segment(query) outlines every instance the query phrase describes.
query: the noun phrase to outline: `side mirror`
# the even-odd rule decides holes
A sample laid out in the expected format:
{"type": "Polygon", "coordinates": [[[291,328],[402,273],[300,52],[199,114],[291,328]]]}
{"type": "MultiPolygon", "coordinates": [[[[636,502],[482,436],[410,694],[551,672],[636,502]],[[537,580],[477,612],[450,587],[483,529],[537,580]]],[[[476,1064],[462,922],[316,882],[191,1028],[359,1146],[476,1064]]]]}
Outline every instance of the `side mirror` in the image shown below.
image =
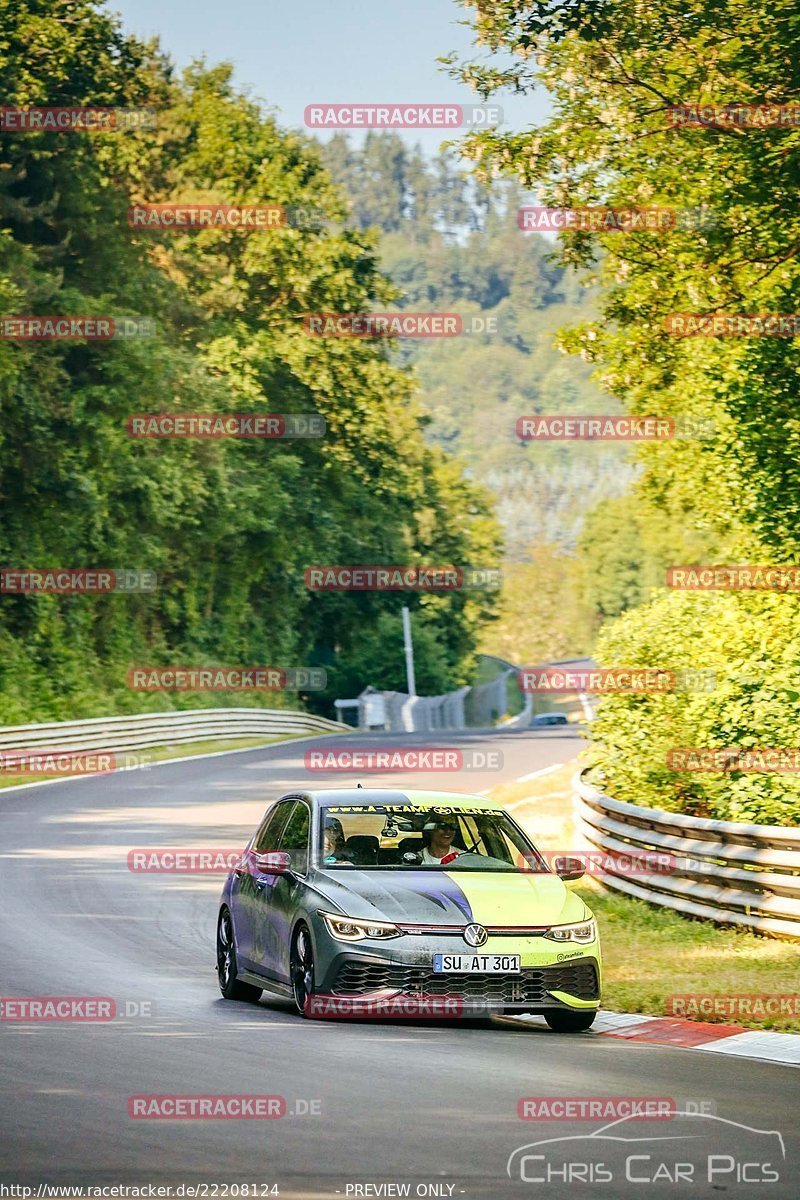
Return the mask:
{"type": "Polygon", "coordinates": [[[261,874],[269,874],[280,875],[287,874],[291,869],[291,862],[290,855],[284,851],[274,851],[262,853],[255,853],[252,858],[256,871],[261,874]]]}
{"type": "Polygon", "coordinates": [[[582,878],[585,874],[585,868],[580,859],[566,856],[558,856],[553,861],[552,867],[561,880],[566,882],[576,880],[582,878]]]}

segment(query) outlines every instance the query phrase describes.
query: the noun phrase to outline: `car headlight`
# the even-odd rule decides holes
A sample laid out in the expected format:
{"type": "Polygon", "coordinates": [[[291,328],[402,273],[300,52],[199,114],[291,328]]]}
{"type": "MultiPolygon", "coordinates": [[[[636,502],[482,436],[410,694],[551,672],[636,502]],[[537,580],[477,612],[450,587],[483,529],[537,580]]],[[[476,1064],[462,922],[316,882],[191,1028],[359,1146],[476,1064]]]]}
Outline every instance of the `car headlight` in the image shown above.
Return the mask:
{"type": "Polygon", "coordinates": [[[585,944],[594,941],[597,935],[596,922],[592,919],[581,923],[557,926],[550,929],[543,937],[558,942],[575,942],[585,944]]]}
{"type": "Polygon", "coordinates": [[[386,922],[365,920],[325,913],[321,913],[328,932],[336,939],[349,942],[354,942],[369,939],[387,939],[402,936],[403,932],[396,925],[386,922]]]}

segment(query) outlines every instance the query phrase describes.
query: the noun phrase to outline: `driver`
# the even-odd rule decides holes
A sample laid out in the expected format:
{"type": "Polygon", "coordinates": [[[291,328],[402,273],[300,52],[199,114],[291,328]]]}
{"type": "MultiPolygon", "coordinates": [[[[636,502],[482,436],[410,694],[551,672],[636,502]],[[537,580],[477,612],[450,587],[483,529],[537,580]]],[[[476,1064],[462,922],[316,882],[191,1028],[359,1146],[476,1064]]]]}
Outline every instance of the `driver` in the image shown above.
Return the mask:
{"type": "Polygon", "coordinates": [[[423,827],[423,848],[421,852],[420,863],[424,865],[441,865],[453,860],[464,852],[453,845],[453,840],[458,827],[456,818],[445,814],[432,814],[423,827]]]}
{"type": "Polygon", "coordinates": [[[326,816],[324,820],[323,839],[323,856],[325,864],[332,864],[340,862],[352,862],[352,855],[347,851],[342,824],[337,818],[332,816],[326,816]]]}

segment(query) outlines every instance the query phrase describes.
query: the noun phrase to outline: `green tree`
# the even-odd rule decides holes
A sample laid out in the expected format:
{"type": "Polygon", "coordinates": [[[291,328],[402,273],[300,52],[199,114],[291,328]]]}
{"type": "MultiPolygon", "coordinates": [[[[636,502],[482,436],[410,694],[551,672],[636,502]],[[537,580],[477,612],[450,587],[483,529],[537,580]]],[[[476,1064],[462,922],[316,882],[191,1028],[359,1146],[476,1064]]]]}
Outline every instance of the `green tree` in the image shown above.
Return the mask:
{"type": "Polygon", "coordinates": [[[567,555],[551,544],[541,542],[530,547],[528,553],[529,562],[507,564],[504,571],[504,587],[496,622],[487,626],[481,644],[481,651],[520,665],[528,665],[580,656],[588,651],[591,637],[590,615],[582,599],[582,564],[573,556],[567,555]]]}
{"type": "MultiPolygon", "coordinates": [[[[597,366],[597,379],[633,413],[711,419],[714,435],[648,446],[639,454],[643,475],[634,500],[603,508],[583,533],[597,612],[611,614],[640,601],[647,578],[669,553],[691,562],[708,553],[730,561],[795,561],[800,547],[798,482],[800,359],[796,339],[780,337],[678,338],[669,332],[671,314],[726,315],[797,312],[800,293],[798,214],[791,200],[800,171],[800,131],[790,122],[760,128],[727,119],[689,128],[670,119],[672,106],[794,104],[800,88],[800,16],[790,0],[756,8],[742,0],[636,0],[628,5],[467,0],[480,42],[498,55],[493,62],[452,68],[487,97],[505,85],[524,92],[543,84],[551,95],[552,117],[522,133],[482,132],[468,136],[464,150],[482,177],[507,169],[551,207],[658,207],[678,212],[677,227],[666,232],[568,232],[561,240],[561,261],[590,269],[601,284],[600,317],[564,334],[562,344],[597,366]],[[642,537],[633,547],[628,518],[642,537]]],[[[798,823],[797,786],[786,773],[694,775],[671,770],[664,755],[669,747],[792,746],[797,664],[797,606],[793,596],[663,594],[623,615],[602,633],[596,653],[603,664],[714,668],[721,681],[710,695],[611,696],[600,705],[595,758],[615,794],[634,801],[741,820],[798,823]]]]}
{"type": "Polygon", "coordinates": [[[800,382],[800,353],[795,340],[782,338],[675,338],[665,330],[665,318],[674,313],[797,312],[800,287],[798,216],[791,200],[800,170],[800,130],[790,125],[746,129],[727,123],[693,129],[671,124],[668,109],[680,104],[781,104],[800,91],[800,18],[791,0],[776,0],[766,11],[740,0],[659,0],[619,6],[601,2],[519,5],[508,0],[464,0],[473,11],[476,34],[491,51],[511,56],[511,65],[477,64],[453,69],[486,96],[509,84],[524,92],[542,84],[550,91],[553,117],[523,133],[477,132],[466,138],[465,152],[483,175],[499,169],[514,173],[525,188],[538,188],[543,203],[558,207],[656,205],[700,216],[667,233],[567,233],[563,239],[563,260],[594,267],[605,286],[601,319],[566,337],[565,343],[599,365],[601,382],[633,412],[712,417],[719,427],[712,443],[684,441],[653,448],[644,456],[648,487],[659,493],[665,479],[699,524],[734,530],[743,523],[778,556],[791,559],[798,546],[798,489],[796,467],[800,441],[795,409],[800,382]]]}
{"type": "MultiPolygon", "coordinates": [[[[385,307],[395,293],[377,265],[374,236],[344,226],[346,204],[310,140],[287,132],[232,85],[230,67],[196,64],[179,77],[158,50],[121,35],[116,21],[87,0],[0,2],[4,31],[0,68],[6,105],[156,105],[159,128],[130,134],[29,132],[3,136],[0,181],[0,284],[6,313],[146,315],[156,318],[156,333],[149,340],[0,344],[0,560],[11,566],[147,567],[160,577],[157,592],[139,595],[2,597],[0,721],[101,713],[116,708],[253,701],[253,696],[131,695],[124,683],[131,662],[334,664],[396,608],[398,596],[381,593],[314,594],[304,584],[304,569],[313,564],[495,561],[498,537],[484,496],[463,479],[460,467],[426,445],[412,380],[381,343],[309,337],[301,320],[306,312],[385,307]],[[124,428],[131,412],[314,412],[326,418],[326,437],[285,442],[133,440],[124,428]],[[262,234],[217,230],[146,233],[127,227],[129,204],[177,200],[230,204],[276,202],[321,218],[262,234]]],[[[437,691],[463,678],[492,598],[411,596],[410,604],[426,611],[431,673],[445,671],[437,691]]],[[[377,638],[371,681],[379,687],[394,658],[377,638]]]]}
{"type": "Polygon", "coordinates": [[[621,497],[605,500],[587,515],[578,540],[578,553],[584,566],[584,592],[586,601],[598,624],[647,601],[653,589],[663,588],[668,568],[672,566],[714,562],[721,551],[719,543],[709,532],[693,528],[690,514],[648,504],[641,496],[631,492],[621,497]]]}
{"type": "MultiPolygon", "coordinates": [[[[382,206],[394,214],[383,226],[378,244],[381,264],[398,289],[397,303],[401,308],[460,312],[466,319],[481,318],[486,332],[453,339],[408,340],[397,349],[398,360],[413,366],[420,386],[419,400],[428,417],[427,439],[464,459],[476,479],[492,490],[502,524],[507,558],[524,562],[534,541],[551,541],[573,553],[585,513],[599,500],[622,493],[634,474],[623,447],[607,446],[522,444],[515,434],[517,417],[535,412],[598,412],[619,410],[618,401],[602,394],[589,377],[590,367],[562,353],[554,344],[560,324],[595,315],[596,293],[580,286],[579,273],[552,261],[552,245],[539,235],[520,232],[517,211],[527,197],[515,180],[474,181],[447,151],[424,163],[415,151],[407,160],[428,173],[425,195],[439,197],[436,204],[419,213],[408,203],[397,222],[398,195],[391,177],[385,178],[382,206]]],[[[346,171],[353,225],[361,229],[377,177],[369,172],[366,151],[341,136],[322,147],[323,158],[333,155],[339,164],[334,173],[346,171]]],[[[375,133],[395,146],[396,135],[375,133]]]]}

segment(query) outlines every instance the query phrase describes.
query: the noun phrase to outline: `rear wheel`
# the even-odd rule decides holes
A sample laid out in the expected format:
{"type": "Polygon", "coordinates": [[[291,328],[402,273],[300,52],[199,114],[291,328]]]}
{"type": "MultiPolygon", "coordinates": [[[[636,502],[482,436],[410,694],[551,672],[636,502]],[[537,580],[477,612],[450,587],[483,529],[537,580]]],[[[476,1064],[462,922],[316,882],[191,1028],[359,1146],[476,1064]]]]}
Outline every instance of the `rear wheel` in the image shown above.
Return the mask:
{"type": "Polygon", "coordinates": [[[596,1010],[586,1011],[554,1010],[545,1012],[545,1020],[552,1030],[556,1032],[581,1032],[589,1029],[595,1020],[596,1010]]]}
{"type": "Polygon", "coordinates": [[[255,1002],[262,996],[262,989],[237,980],[237,965],[231,914],[228,909],[223,909],[219,918],[217,934],[217,969],[220,991],[225,999],[255,1002]]]}
{"type": "Polygon", "coordinates": [[[314,961],[309,930],[305,925],[301,925],[295,934],[290,955],[290,974],[294,1000],[297,1010],[301,1015],[306,1016],[308,1003],[314,992],[314,961]]]}

